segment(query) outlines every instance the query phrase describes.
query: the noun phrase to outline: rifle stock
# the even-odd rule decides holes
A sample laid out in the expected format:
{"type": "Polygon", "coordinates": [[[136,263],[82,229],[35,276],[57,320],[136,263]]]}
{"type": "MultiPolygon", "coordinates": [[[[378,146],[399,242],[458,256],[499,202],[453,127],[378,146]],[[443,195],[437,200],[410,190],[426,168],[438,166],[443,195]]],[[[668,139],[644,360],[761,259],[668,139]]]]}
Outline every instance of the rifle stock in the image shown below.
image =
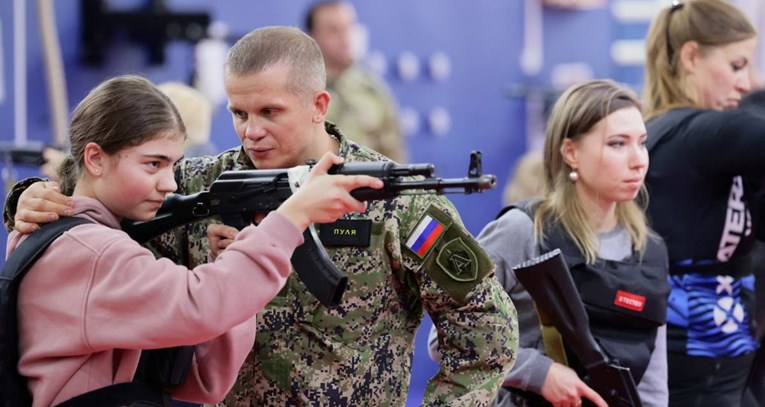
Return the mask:
{"type": "MultiPolygon", "coordinates": [[[[278,208],[292,193],[287,169],[251,170],[225,171],[214,181],[209,190],[186,196],[172,195],[167,198],[154,219],[140,222],[127,220],[122,222],[122,228],[136,241],[144,243],[174,228],[212,216],[220,216],[225,224],[240,229],[250,224],[254,213],[265,213],[278,208]]],[[[496,176],[481,174],[481,152],[472,152],[467,178],[445,179],[434,177],[434,164],[397,164],[389,161],[371,162],[351,162],[333,166],[328,173],[342,175],[367,175],[381,179],[384,185],[381,189],[359,188],[350,192],[353,197],[361,201],[388,199],[407,193],[463,193],[468,194],[494,188],[496,184],[496,176]]],[[[296,272],[309,291],[325,306],[330,307],[339,304],[348,279],[332,262],[317,235],[312,225],[304,233],[304,243],[295,250],[291,260],[296,272]]]]}
{"type": "Polygon", "coordinates": [[[573,352],[583,364],[588,374],[587,382],[610,406],[641,407],[642,405],[637,389],[629,369],[609,360],[604,354],[589,329],[589,319],[569,271],[559,249],[555,249],[538,257],[529,260],[513,268],[518,279],[532,297],[538,310],[551,320],[573,352]]]}

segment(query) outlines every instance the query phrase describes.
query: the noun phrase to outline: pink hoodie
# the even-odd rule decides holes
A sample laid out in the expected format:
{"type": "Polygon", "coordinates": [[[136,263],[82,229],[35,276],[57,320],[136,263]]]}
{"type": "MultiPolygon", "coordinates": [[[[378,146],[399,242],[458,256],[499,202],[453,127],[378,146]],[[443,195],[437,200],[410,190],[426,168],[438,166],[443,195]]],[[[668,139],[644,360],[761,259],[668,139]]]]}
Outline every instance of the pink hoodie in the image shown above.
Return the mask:
{"type": "MultiPolygon", "coordinates": [[[[222,399],[234,384],[238,371],[253,344],[256,327],[255,316],[280,290],[291,270],[290,257],[295,247],[302,243],[302,235],[293,224],[277,213],[270,213],[258,227],[246,227],[215,262],[189,270],[166,259],[155,259],[153,253],[132,240],[119,228],[119,220],[98,201],[90,198],[75,197],[75,215],[98,222],[74,227],[51,244],[47,251],[32,267],[22,282],[19,295],[20,341],[20,373],[26,377],[36,406],[55,405],[77,395],[115,383],[132,381],[142,349],[198,344],[194,362],[185,384],[173,391],[173,398],[204,403],[213,403],[222,399]]],[[[8,238],[8,255],[12,252],[23,237],[14,231],[8,238]]]]}

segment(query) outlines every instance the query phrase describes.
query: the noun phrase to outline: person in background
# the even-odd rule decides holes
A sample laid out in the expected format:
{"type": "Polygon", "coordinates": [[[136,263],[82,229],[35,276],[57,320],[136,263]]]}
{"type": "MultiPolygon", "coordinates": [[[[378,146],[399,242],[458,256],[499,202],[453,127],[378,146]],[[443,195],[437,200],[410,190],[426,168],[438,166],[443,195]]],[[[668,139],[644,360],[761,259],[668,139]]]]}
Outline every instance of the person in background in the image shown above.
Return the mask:
{"type": "Polygon", "coordinates": [[[45,147],[43,151],[43,163],[40,167],[40,173],[49,179],[54,180],[58,180],[58,168],[64,161],[68,154],[60,149],[49,147],[45,147]]]}
{"type": "Polygon", "coordinates": [[[168,96],[177,108],[187,129],[187,139],[185,147],[185,157],[191,157],[213,155],[218,152],[216,146],[210,141],[211,125],[213,113],[213,107],[211,102],[198,90],[190,86],[180,82],[165,82],[158,85],[158,88],[168,96]]]}
{"type": "Polygon", "coordinates": [[[400,127],[396,102],[387,85],[377,76],[354,61],[353,30],[356,24],[356,12],[351,2],[330,0],[314,3],[307,12],[305,18],[305,30],[318,43],[323,55],[327,73],[327,90],[333,99],[327,114],[327,120],[337,125],[349,135],[353,141],[369,147],[396,162],[407,162],[407,151],[400,127]]]}
{"type": "Polygon", "coordinates": [[[647,210],[652,226],[665,240],[669,250],[671,291],[667,319],[670,405],[717,406],[737,406],[742,404],[742,396],[758,345],[753,322],[753,297],[754,281],[751,257],[757,219],[752,217],[752,198],[765,174],[765,119],[746,109],[738,108],[742,97],[751,90],[751,67],[756,46],[756,33],[745,14],[725,0],[693,0],[674,4],[661,10],[651,24],[647,39],[647,61],[653,61],[645,66],[645,115],[649,137],[648,145],[651,162],[646,181],[651,198],[647,210]]]}
{"type": "Polygon", "coordinates": [[[529,151],[522,155],[513,168],[512,175],[506,184],[503,193],[503,205],[506,206],[517,201],[540,197],[543,195],[544,181],[543,176],[544,172],[543,159],[541,152],[537,151],[529,151]]]}
{"type": "MultiPolygon", "coordinates": [[[[223,404],[231,406],[290,405],[404,405],[407,397],[416,332],[426,311],[438,329],[438,338],[443,356],[439,373],[430,380],[423,396],[423,404],[485,406],[492,402],[503,378],[515,360],[518,334],[515,308],[493,275],[495,266],[461,222],[458,212],[445,197],[437,195],[405,195],[369,202],[365,213],[345,217],[332,226],[355,232],[355,239],[334,240],[328,234],[321,237],[334,264],[349,277],[341,304],[328,309],[319,303],[297,276],[291,276],[280,294],[258,315],[258,334],[251,353],[240,371],[238,381],[223,404]]],[[[215,157],[186,158],[177,164],[175,172],[180,194],[192,194],[207,188],[224,170],[289,168],[333,151],[348,162],[387,161],[387,157],[347,139],[337,126],[324,120],[331,98],[324,88],[326,76],[322,53],[314,40],[296,28],[261,27],[240,38],[227,55],[225,83],[233,124],[242,144],[215,157]]],[[[187,265],[204,264],[209,257],[225,256],[236,230],[208,219],[181,227],[160,237],[151,244],[157,253],[187,265]]],[[[6,218],[8,226],[19,203],[15,226],[27,231],[31,225],[66,211],[66,200],[37,183],[18,196],[22,183],[6,200],[6,218]]]]}
{"type": "MultiPolygon", "coordinates": [[[[579,406],[584,397],[599,406],[605,406],[604,400],[582,380],[586,371],[567,347],[564,352],[569,365],[544,351],[555,347],[543,337],[533,300],[516,277],[512,267],[555,248],[561,249],[586,309],[593,335],[608,355],[630,368],[644,406],[666,406],[668,401],[665,323],[666,304],[669,288],[666,282],[668,269],[666,246],[647,226],[643,209],[635,200],[644,191],[643,182],[649,163],[645,142],[647,137],[638,99],[633,92],[611,81],[595,80],[571,86],[555,103],[548,122],[544,150],[544,193],[542,198],[513,204],[482,230],[477,239],[497,264],[497,277],[517,307],[519,317],[520,337],[518,360],[506,378],[496,401],[497,406],[545,405],[544,400],[555,406],[579,406]],[[642,298],[644,306],[639,310],[621,305],[623,297],[642,298]]],[[[430,341],[431,356],[439,357],[437,343],[430,341]]]]}
{"type": "MultiPolygon", "coordinates": [[[[29,270],[20,287],[18,299],[20,374],[26,378],[34,406],[52,406],[112,384],[134,381],[142,350],[198,344],[185,382],[171,391],[174,398],[199,402],[217,402],[226,395],[250,349],[256,330],[255,314],[281,290],[291,271],[290,257],[302,240],[301,232],[311,223],[332,221],[348,211],[364,211],[365,204],[352,198],[349,191],[365,185],[380,188],[383,182],[371,177],[328,176],[326,170],[343,160],[328,153],[316,167],[309,181],[257,226],[250,226],[239,232],[224,255],[209,264],[200,265],[191,270],[155,256],[120,230],[121,219],[151,220],[167,195],[177,189],[172,166],[183,156],[185,128],[179,114],[169,99],[146,79],[131,75],[112,78],[93,89],[74,110],[70,128],[72,152],[60,167],[61,188],[72,195],[73,215],[93,222],[73,227],[53,242],[29,270]]],[[[13,230],[8,237],[7,256],[11,255],[27,236],[13,230]]],[[[160,387],[158,400],[164,400],[160,387]]]]}

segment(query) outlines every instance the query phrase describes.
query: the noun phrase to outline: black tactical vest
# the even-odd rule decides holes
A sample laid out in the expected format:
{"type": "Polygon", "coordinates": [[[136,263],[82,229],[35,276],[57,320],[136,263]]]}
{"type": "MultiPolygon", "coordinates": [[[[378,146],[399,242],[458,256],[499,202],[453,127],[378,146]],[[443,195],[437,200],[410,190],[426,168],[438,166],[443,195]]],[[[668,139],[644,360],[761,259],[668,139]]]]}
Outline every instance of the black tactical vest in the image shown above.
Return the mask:
{"type": "MultiPolygon", "coordinates": [[[[639,253],[634,252],[630,258],[620,261],[599,259],[593,264],[587,264],[582,254],[558,222],[545,227],[545,240],[540,246],[540,254],[556,248],[561,250],[583,302],[589,318],[591,332],[605,353],[623,365],[629,367],[636,383],[639,383],[647,367],[654,348],[658,327],[665,324],[667,304],[670,288],[668,281],[668,256],[666,247],[660,239],[650,237],[641,259],[639,253]]],[[[533,219],[538,205],[532,202],[522,202],[501,210],[499,217],[509,209],[516,208],[523,211],[533,219]]],[[[585,369],[567,346],[566,352],[570,365],[580,376],[584,377],[585,369]]]]}

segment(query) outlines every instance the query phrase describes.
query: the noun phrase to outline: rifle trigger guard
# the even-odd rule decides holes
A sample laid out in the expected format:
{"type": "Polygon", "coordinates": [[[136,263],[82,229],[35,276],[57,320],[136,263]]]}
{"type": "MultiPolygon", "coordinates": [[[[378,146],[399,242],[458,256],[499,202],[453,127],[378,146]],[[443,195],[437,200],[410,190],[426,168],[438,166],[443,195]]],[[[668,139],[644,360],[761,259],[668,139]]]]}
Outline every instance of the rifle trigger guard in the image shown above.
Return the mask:
{"type": "Polygon", "coordinates": [[[201,203],[196,203],[196,204],[192,210],[192,214],[197,217],[205,217],[209,215],[210,211],[208,207],[201,203]]]}

